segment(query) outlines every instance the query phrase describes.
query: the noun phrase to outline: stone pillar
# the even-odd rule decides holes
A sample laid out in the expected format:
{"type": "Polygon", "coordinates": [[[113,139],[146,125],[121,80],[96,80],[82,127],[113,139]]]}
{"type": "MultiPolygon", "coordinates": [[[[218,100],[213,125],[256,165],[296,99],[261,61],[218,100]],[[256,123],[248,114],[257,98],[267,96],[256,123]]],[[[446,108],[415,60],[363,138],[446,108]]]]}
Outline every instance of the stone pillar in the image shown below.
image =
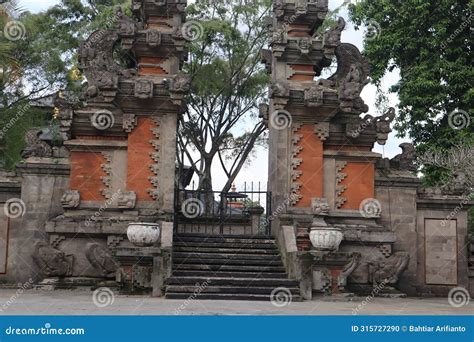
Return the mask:
{"type": "Polygon", "coordinates": [[[9,266],[9,279],[13,279],[17,283],[24,283],[30,280],[36,281],[43,278],[44,269],[34,260],[33,256],[38,243],[49,243],[49,237],[45,230],[45,223],[52,218],[62,214],[61,198],[64,192],[69,186],[69,167],[67,159],[29,157],[24,163],[17,164],[17,170],[21,177],[21,200],[24,205],[24,215],[10,220],[9,266]]]}

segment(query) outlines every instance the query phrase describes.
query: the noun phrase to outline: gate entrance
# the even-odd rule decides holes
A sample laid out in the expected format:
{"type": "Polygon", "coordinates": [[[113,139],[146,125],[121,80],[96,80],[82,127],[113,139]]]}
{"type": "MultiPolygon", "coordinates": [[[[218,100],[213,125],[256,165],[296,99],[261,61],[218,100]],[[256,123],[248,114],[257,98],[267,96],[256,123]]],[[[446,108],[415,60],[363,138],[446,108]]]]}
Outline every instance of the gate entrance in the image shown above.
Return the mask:
{"type": "Polygon", "coordinates": [[[175,196],[175,233],[182,234],[217,235],[244,236],[269,236],[271,233],[271,220],[272,216],[271,205],[271,192],[260,190],[260,184],[256,190],[252,184],[248,190],[246,184],[243,191],[218,192],[212,191],[187,190],[177,189],[175,196]]]}

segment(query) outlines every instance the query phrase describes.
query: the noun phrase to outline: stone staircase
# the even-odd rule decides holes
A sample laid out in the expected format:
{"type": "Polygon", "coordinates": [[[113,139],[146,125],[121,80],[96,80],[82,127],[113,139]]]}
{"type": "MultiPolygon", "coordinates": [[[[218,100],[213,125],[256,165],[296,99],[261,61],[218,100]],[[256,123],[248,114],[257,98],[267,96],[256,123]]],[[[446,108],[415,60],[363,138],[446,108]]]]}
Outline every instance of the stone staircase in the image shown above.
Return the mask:
{"type": "Polygon", "coordinates": [[[236,236],[228,237],[214,236],[176,235],[174,239],[173,256],[173,270],[172,277],[167,280],[166,298],[175,299],[186,299],[190,298],[209,299],[270,301],[273,290],[284,287],[287,294],[291,293],[292,301],[301,301],[298,280],[289,280],[273,238],[265,237],[246,237],[236,236]]]}

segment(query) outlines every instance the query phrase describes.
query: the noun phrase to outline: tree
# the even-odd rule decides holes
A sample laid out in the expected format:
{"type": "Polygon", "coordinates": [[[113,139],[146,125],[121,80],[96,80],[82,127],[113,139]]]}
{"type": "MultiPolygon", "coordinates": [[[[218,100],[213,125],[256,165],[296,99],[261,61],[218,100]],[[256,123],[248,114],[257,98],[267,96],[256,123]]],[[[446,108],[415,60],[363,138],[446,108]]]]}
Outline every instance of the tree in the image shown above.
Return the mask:
{"type": "Polygon", "coordinates": [[[43,12],[34,14],[20,10],[14,1],[2,2],[0,9],[0,31],[5,34],[0,35],[0,124],[2,128],[11,123],[16,124],[0,135],[0,145],[7,145],[2,148],[7,167],[11,169],[20,158],[20,154],[24,141],[23,136],[28,129],[34,126],[47,124],[51,117],[51,113],[46,114],[41,110],[29,106],[30,101],[66,88],[70,92],[79,92],[81,76],[77,70],[77,50],[80,40],[84,39],[92,32],[100,27],[112,27],[115,17],[114,6],[127,4],[128,0],[102,0],[82,2],[78,0],[64,0],[59,4],[43,12]]]}
{"type": "MultiPolygon", "coordinates": [[[[401,78],[399,82],[390,88],[390,92],[397,94],[400,100],[395,127],[400,137],[408,135],[414,142],[419,152],[423,153],[429,150],[442,151],[462,142],[470,144],[474,142],[473,126],[468,124],[474,122],[474,90],[471,83],[474,78],[472,39],[470,28],[473,19],[474,2],[466,0],[421,1],[417,0],[395,1],[363,0],[356,5],[350,5],[350,15],[357,27],[363,24],[378,32],[365,40],[365,53],[371,65],[372,81],[377,86],[388,71],[399,70],[401,78]]],[[[431,184],[441,181],[446,173],[436,167],[427,166],[423,170],[426,181],[431,184]]]]}
{"type": "MultiPolygon", "coordinates": [[[[399,96],[398,114],[395,127],[400,137],[408,135],[414,142],[420,155],[444,155],[446,151],[456,151],[460,145],[472,152],[474,140],[474,90],[472,84],[474,73],[473,43],[471,28],[474,17],[474,2],[467,0],[448,0],[430,1],[408,0],[399,1],[361,0],[358,4],[350,6],[350,15],[357,27],[363,24],[377,31],[365,40],[365,53],[371,65],[372,81],[377,86],[387,71],[400,70],[401,80],[389,90],[399,96]]],[[[448,157],[442,162],[425,162],[422,168],[425,184],[442,186],[464,171],[458,166],[467,164],[472,166],[472,153],[466,155],[471,160],[452,163],[448,157]]],[[[466,185],[466,192],[472,192],[472,185],[466,185]]],[[[474,218],[474,209],[471,209],[471,218],[474,218]]],[[[474,223],[471,219],[471,230],[474,223]]]]}
{"type": "Polygon", "coordinates": [[[265,17],[270,14],[271,0],[256,0],[251,2],[244,0],[202,0],[188,6],[188,22],[185,27],[191,35],[189,45],[190,57],[184,68],[191,77],[191,92],[188,98],[188,108],[179,121],[178,148],[178,161],[182,165],[188,162],[199,177],[199,189],[208,191],[212,190],[212,178],[211,171],[213,163],[219,162],[227,177],[227,182],[223,188],[224,193],[230,189],[238,173],[249,159],[255,146],[265,142],[265,123],[257,119],[259,102],[266,96],[269,78],[260,62],[260,52],[267,42],[268,33],[265,17]]]}

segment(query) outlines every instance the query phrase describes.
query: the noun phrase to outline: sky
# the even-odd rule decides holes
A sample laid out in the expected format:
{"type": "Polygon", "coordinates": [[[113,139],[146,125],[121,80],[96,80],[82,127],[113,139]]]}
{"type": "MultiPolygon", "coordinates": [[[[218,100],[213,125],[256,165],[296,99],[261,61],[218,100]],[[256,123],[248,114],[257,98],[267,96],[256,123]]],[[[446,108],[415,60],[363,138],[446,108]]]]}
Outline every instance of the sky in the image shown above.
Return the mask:
{"type": "MultiPolygon", "coordinates": [[[[266,185],[267,179],[268,150],[261,148],[257,148],[256,158],[252,162],[252,163],[244,168],[239,175],[236,184],[239,190],[243,187],[244,182],[261,182],[266,185]]],[[[348,21],[347,11],[343,11],[339,14],[346,19],[347,24],[342,36],[342,41],[351,43],[355,45],[362,51],[363,45],[364,29],[356,31],[352,23],[348,21]]],[[[374,151],[380,153],[385,157],[392,158],[401,152],[399,145],[410,140],[406,139],[399,139],[394,136],[396,132],[392,132],[386,145],[385,146],[375,145],[374,151]]],[[[19,4],[22,9],[32,12],[38,12],[46,9],[60,2],[59,0],[20,0],[19,4]]],[[[376,93],[376,87],[370,84],[366,86],[361,95],[365,102],[370,108],[368,113],[374,116],[378,115],[375,105],[376,93]]],[[[224,185],[226,180],[224,175],[218,164],[220,163],[216,163],[214,171],[213,169],[214,188],[219,189],[224,185]]],[[[397,69],[386,75],[382,82],[383,89],[386,90],[400,79],[397,69]]],[[[330,9],[334,9],[341,5],[344,0],[330,0],[329,5],[330,9]]],[[[398,105],[398,97],[392,94],[389,98],[391,107],[398,105]]]]}

